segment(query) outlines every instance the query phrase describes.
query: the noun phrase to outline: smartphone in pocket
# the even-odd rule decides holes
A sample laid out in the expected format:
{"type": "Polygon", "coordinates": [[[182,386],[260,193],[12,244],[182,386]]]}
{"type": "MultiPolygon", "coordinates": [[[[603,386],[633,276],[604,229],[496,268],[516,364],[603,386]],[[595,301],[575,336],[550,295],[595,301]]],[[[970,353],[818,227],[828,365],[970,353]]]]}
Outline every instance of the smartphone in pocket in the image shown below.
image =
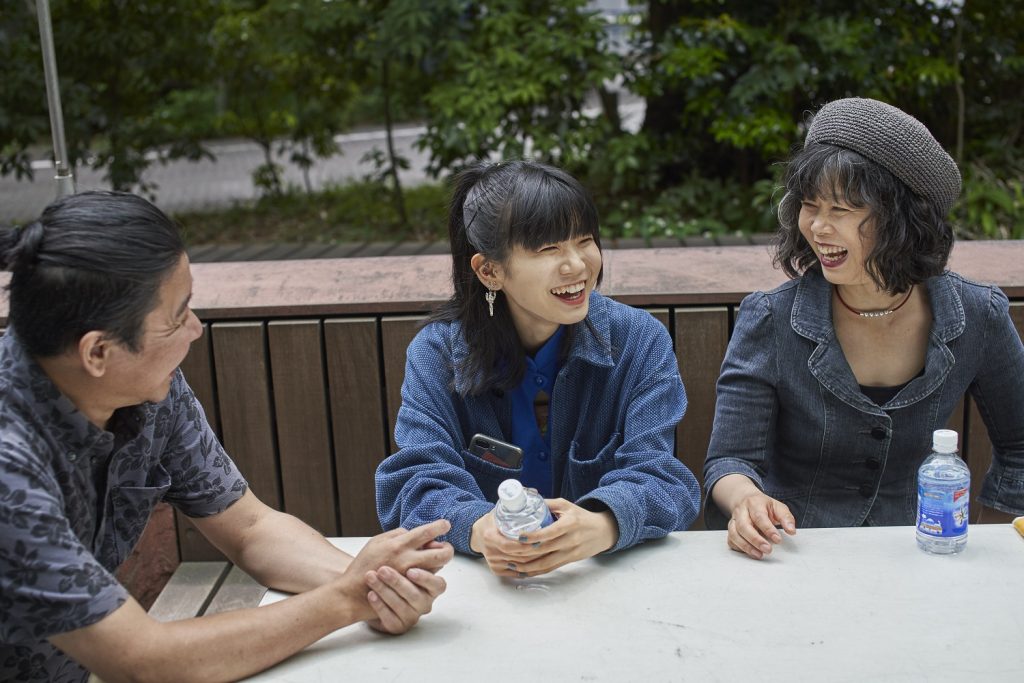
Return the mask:
{"type": "Polygon", "coordinates": [[[505,468],[517,469],[521,466],[523,455],[522,449],[512,444],[481,434],[477,434],[472,437],[469,448],[470,452],[484,460],[505,468]]]}

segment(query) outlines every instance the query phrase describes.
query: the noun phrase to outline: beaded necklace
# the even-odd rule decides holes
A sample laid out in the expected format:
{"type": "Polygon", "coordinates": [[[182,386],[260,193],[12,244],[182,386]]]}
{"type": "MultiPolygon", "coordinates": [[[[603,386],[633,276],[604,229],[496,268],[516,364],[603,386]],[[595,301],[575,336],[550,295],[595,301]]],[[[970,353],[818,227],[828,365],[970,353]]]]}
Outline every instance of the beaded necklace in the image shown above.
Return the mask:
{"type": "Polygon", "coordinates": [[[869,318],[874,318],[883,317],[891,314],[898,310],[906,304],[910,297],[913,291],[913,286],[911,286],[903,300],[897,305],[890,309],[886,309],[870,311],[862,311],[854,308],[845,302],[838,287],[834,288],[840,303],[851,312],[862,317],[869,318]]]}

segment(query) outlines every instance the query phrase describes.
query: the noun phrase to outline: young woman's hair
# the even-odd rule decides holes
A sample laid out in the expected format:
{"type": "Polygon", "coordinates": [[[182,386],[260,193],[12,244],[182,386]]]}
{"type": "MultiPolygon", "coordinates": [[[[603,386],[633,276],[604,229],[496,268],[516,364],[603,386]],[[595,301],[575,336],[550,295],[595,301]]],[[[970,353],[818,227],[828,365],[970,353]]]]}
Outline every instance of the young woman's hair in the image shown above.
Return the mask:
{"type": "Polygon", "coordinates": [[[37,221],[23,227],[0,231],[0,263],[13,274],[7,287],[9,295],[9,320],[22,344],[33,357],[53,357],[76,345],[83,335],[91,331],[101,331],[133,352],[139,352],[145,316],[157,305],[160,286],[178,263],[185,249],[178,227],[149,201],[125,192],[87,192],[62,198],[48,206],[37,221]]]}
{"type": "Polygon", "coordinates": [[[821,268],[811,246],[801,235],[798,222],[801,204],[804,200],[821,201],[843,200],[849,206],[868,209],[867,218],[860,224],[861,235],[873,230],[874,246],[866,258],[865,270],[879,288],[892,294],[905,293],[909,288],[943,272],[953,245],[953,231],[944,214],[934,203],[917,195],[887,169],[855,152],[832,145],[811,143],[794,155],[789,162],[785,175],[785,193],[778,207],[779,228],[774,262],[791,277],[797,277],[809,268],[821,268]]]}
{"type": "MultiPolygon", "coordinates": [[[[599,222],[596,209],[590,196],[578,181],[564,171],[539,162],[517,160],[498,163],[479,163],[464,170],[455,179],[448,221],[453,264],[454,295],[432,316],[432,320],[459,321],[470,352],[459,368],[470,378],[468,393],[477,394],[493,389],[506,390],[518,385],[524,373],[524,349],[518,337],[504,296],[499,292],[491,318],[485,298],[486,290],[471,267],[471,259],[477,253],[507,268],[514,246],[533,251],[551,243],[591,236],[600,250],[599,222]]],[[[576,332],[570,329],[567,340],[576,332]]]]}

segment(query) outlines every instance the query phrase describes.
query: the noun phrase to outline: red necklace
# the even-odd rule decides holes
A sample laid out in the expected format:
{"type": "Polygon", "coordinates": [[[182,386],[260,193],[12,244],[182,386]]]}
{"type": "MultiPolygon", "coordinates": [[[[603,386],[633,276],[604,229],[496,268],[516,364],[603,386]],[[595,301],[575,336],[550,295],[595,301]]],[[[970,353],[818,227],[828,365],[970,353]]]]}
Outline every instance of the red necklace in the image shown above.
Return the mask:
{"type": "Polygon", "coordinates": [[[834,288],[840,303],[851,312],[862,317],[869,318],[874,318],[883,317],[891,314],[898,310],[906,304],[912,294],[913,288],[913,284],[904,298],[898,305],[890,309],[886,309],[870,311],[862,311],[854,308],[845,302],[838,287],[834,288]]]}

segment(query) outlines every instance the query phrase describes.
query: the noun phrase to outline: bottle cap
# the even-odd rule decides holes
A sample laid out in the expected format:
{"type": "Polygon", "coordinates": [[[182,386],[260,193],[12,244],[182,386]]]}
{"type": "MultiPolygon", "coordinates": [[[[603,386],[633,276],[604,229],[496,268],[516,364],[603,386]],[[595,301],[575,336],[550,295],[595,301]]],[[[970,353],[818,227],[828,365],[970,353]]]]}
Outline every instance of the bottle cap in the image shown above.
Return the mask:
{"type": "Polygon", "coordinates": [[[500,501],[505,508],[510,511],[515,512],[524,508],[527,502],[527,497],[523,486],[518,480],[512,479],[507,479],[500,484],[498,488],[498,496],[500,501]]]}
{"type": "Polygon", "coordinates": [[[933,437],[933,450],[937,452],[946,453],[956,453],[958,444],[958,435],[956,431],[945,429],[934,430],[933,437]]]}

